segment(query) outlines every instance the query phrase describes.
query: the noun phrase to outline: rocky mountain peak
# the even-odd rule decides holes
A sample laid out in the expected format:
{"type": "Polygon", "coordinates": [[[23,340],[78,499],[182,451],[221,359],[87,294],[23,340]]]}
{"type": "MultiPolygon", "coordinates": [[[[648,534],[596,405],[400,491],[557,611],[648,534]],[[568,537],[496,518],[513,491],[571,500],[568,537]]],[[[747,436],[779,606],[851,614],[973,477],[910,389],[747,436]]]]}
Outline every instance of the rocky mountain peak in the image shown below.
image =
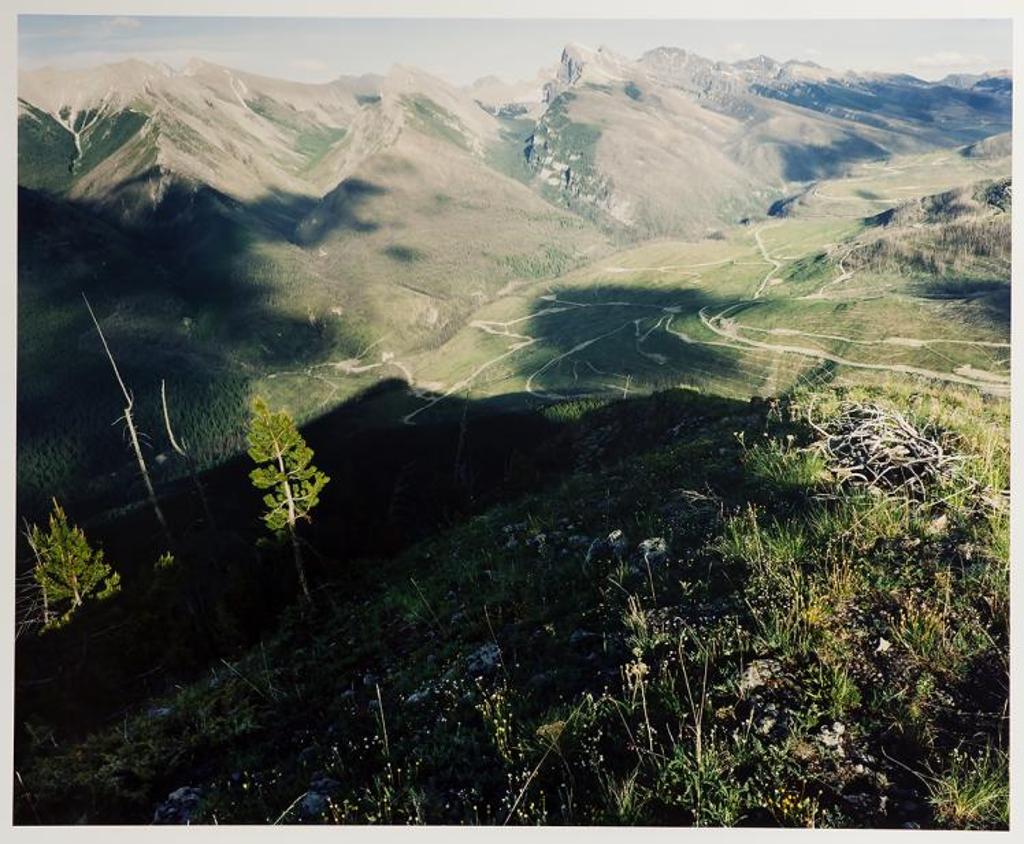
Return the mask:
{"type": "Polygon", "coordinates": [[[556,78],[559,83],[566,85],[574,85],[581,75],[584,67],[590,60],[594,53],[591,49],[576,43],[569,43],[563,49],[556,78]]]}
{"type": "Polygon", "coordinates": [[[761,54],[750,59],[745,60],[733,63],[733,67],[748,75],[760,80],[776,78],[783,66],[781,63],[766,55],[761,54]]]}

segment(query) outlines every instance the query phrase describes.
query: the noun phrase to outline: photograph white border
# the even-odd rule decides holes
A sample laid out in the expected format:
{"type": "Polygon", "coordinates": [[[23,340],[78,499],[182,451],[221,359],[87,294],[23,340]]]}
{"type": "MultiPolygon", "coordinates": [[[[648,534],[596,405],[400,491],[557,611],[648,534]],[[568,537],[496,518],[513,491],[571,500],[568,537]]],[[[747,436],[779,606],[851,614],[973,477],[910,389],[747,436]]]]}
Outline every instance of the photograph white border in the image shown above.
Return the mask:
{"type": "MultiPolygon", "coordinates": [[[[1024,7],[1022,0],[863,0],[851,4],[829,0],[717,0],[710,2],[655,0],[516,0],[509,2],[477,0],[165,0],[85,2],[81,0],[4,0],[0,5],[0,178],[0,456],[0,556],[7,581],[2,590],[2,615],[6,639],[0,651],[0,675],[5,685],[0,700],[0,833],[5,841],[63,841],[68,835],[85,842],[137,841],[141,835],[164,841],[209,840],[305,839],[338,834],[357,841],[537,840],[560,840],[583,833],[594,842],[630,840],[641,835],[645,842],[677,841],[680,835],[709,841],[786,840],[805,835],[854,841],[912,840],[987,839],[1007,833],[945,833],[874,830],[815,831],[748,829],[717,830],[607,827],[522,829],[430,827],[423,828],[311,827],[13,827],[14,550],[15,546],[15,444],[17,295],[16,231],[17,15],[67,14],[282,17],[637,19],[838,19],[991,18],[1014,19],[1014,136],[1020,138],[1022,59],[1017,43],[1024,7]]],[[[1020,675],[1024,627],[1021,623],[1022,582],[1019,566],[1024,516],[1017,491],[1024,477],[1021,452],[1024,398],[1021,388],[1023,344],[1014,342],[1011,347],[1011,442],[1013,447],[1011,481],[1011,830],[1024,824],[1021,779],[1024,747],[1017,734],[1023,724],[1020,675]]],[[[1023,213],[1014,213],[1011,308],[1011,338],[1019,337],[1024,293],[1018,289],[1024,257],[1020,250],[1023,213]]],[[[1013,156],[1013,180],[1020,184],[1022,154],[1013,156]]]]}

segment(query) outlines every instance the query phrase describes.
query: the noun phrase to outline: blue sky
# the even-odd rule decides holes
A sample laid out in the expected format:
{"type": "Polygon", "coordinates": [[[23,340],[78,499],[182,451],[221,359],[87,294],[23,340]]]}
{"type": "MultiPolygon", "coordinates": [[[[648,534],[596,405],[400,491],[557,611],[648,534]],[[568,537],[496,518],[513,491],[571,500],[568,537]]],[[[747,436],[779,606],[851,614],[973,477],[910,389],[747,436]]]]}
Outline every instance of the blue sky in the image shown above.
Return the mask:
{"type": "Polygon", "coordinates": [[[491,73],[510,81],[533,78],[539,69],[555,63],[565,42],[574,41],[595,47],[604,45],[631,58],[659,45],[681,47],[713,59],[735,60],[763,53],[778,59],[807,59],[832,68],[910,73],[931,80],[953,72],[977,72],[1011,67],[1011,24],[1007,21],[981,20],[722,20],[555,20],[272,18],[57,16],[20,16],[19,21],[19,63],[25,68],[45,65],[84,66],[134,57],[182,66],[191,56],[270,76],[306,81],[326,81],[343,74],[383,73],[396,63],[416,66],[461,85],[491,73]]]}

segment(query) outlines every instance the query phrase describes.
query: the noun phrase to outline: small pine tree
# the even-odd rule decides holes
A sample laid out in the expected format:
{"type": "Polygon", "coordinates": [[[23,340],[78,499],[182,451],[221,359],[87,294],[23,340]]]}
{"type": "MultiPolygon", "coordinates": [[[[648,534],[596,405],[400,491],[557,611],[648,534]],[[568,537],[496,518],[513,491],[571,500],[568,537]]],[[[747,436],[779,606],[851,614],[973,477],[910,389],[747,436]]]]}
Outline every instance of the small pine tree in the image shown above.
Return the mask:
{"type": "Polygon", "coordinates": [[[311,462],[314,452],[309,448],[287,411],[272,412],[263,399],[257,397],[253,404],[253,410],[248,433],[249,455],[259,466],[249,474],[255,488],[269,490],[263,499],[267,509],[263,516],[266,526],[276,534],[286,530],[291,541],[297,574],[305,603],[312,603],[302,557],[301,545],[296,530],[299,520],[311,520],[311,512],[319,501],[319,495],[330,479],[311,462]]]}
{"type": "Polygon", "coordinates": [[[70,524],[64,511],[54,498],[54,509],[49,518],[49,531],[45,531],[35,524],[28,532],[28,539],[36,559],[34,577],[42,593],[43,605],[43,630],[53,629],[69,622],[74,612],[89,598],[104,599],[120,591],[120,576],[105,562],[102,550],[91,548],[83,531],[78,527],[70,524]]]}

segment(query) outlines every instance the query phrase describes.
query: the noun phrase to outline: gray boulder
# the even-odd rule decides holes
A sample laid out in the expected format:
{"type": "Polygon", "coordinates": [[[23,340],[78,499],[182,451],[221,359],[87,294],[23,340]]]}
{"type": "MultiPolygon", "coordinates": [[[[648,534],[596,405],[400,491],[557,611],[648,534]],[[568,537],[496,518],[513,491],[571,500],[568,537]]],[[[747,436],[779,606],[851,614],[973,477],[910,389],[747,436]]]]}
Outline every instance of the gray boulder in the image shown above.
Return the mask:
{"type": "Polygon", "coordinates": [[[170,793],[165,801],[160,804],[154,812],[153,824],[189,824],[201,801],[202,793],[200,789],[192,786],[184,786],[170,793]]]}
{"type": "Polygon", "coordinates": [[[594,539],[587,552],[585,562],[589,563],[595,560],[613,557],[621,557],[628,550],[628,542],[622,530],[616,529],[609,533],[607,537],[594,539]]]}
{"type": "Polygon", "coordinates": [[[313,819],[322,817],[328,807],[328,800],[327,796],[319,792],[313,791],[309,791],[302,799],[299,804],[299,814],[305,819],[313,819]]]}
{"type": "Polygon", "coordinates": [[[466,668],[468,674],[472,676],[491,674],[495,671],[501,658],[500,650],[496,643],[491,642],[485,644],[468,656],[466,668]]]}
{"type": "Polygon", "coordinates": [[[647,564],[653,566],[657,566],[666,563],[670,554],[666,540],[662,537],[655,537],[643,540],[638,546],[638,550],[641,560],[647,564]]]}
{"type": "Polygon", "coordinates": [[[741,694],[746,695],[778,678],[781,671],[781,665],[775,659],[758,659],[750,662],[741,676],[739,682],[739,690],[741,694]]]}

